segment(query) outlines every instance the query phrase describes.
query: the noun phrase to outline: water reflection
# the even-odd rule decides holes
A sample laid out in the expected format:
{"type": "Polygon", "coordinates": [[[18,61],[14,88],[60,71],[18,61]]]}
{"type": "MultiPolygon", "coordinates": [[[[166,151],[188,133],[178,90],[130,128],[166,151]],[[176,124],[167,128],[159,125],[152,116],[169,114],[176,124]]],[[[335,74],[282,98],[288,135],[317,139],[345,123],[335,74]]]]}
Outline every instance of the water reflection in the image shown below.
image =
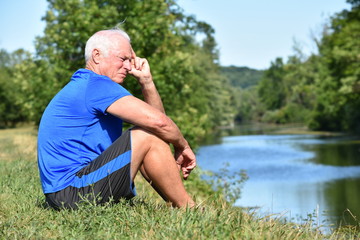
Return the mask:
{"type": "Polygon", "coordinates": [[[321,226],[327,221],[334,224],[342,220],[342,224],[352,222],[350,215],[344,212],[348,207],[356,217],[360,217],[360,207],[356,200],[360,198],[360,153],[360,144],[356,139],[345,137],[331,137],[327,138],[311,135],[249,135],[247,136],[233,136],[223,137],[221,143],[201,147],[197,154],[199,165],[202,169],[216,172],[223,167],[225,163],[229,163],[228,171],[237,173],[241,169],[245,169],[250,179],[245,183],[242,193],[242,197],[235,204],[239,206],[250,207],[260,207],[260,212],[265,214],[274,213],[280,213],[292,220],[299,222],[310,214],[314,215],[321,226]]]}
{"type": "Polygon", "coordinates": [[[342,224],[356,224],[353,217],[350,213],[345,210],[349,209],[353,215],[357,216],[358,221],[360,216],[359,201],[360,193],[360,189],[359,185],[360,183],[359,179],[354,178],[342,179],[337,181],[331,182],[326,184],[325,188],[325,194],[327,197],[327,201],[328,211],[330,216],[335,216],[335,219],[339,221],[341,225],[342,224]]]}
{"type": "Polygon", "coordinates": [[[360,165],[360,146],[359,142],[345,140],[342,142],[329,143],[320,145],[301,146],[305,149],[316,153],[315,157],[310,161],[320,164],[324,164],[336,166],[351,166],[360,165]]]}

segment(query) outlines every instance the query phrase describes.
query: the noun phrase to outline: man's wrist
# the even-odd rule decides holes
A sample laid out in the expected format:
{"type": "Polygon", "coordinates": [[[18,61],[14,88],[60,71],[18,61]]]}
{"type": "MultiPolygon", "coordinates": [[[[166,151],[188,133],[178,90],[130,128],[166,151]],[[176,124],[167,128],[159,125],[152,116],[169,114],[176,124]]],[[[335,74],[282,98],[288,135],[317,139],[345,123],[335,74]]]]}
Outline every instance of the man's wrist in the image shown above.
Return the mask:
{"type": "Polygon", "coordinates": [[[154,88],[155,86],[155,85],[151,77],[150,78],[144,79],[140,79],[139,82],[142,88],[145,89],[154,88]]]}
{"type": "Polygon", "coordinates": [[[153,82],[153,79],[151,74],[149,75],[145,75],[138,77],[138,81],[142,84],[147,84],[153,82]]]}
{"type": "Polygon", "coordinates": [[[190,148],[189,144],[188,143],[184,137],[183,140],[179,141],[179,144],[178,145],[174,145],[174,147],[181,151],[183,151],[188,148],[190,148]]]}

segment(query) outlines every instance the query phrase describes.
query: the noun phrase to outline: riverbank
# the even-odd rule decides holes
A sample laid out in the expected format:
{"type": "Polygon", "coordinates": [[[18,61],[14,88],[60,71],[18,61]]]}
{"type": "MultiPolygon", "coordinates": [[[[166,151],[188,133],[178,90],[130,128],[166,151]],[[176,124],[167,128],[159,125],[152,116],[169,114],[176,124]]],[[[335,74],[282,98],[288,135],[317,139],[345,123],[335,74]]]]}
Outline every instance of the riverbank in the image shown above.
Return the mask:
{"type": "MultiPolygon", "coordinates": [[[[326,137],[346,136],[350,134],[341,132],[319,131],[312,130],[307,127],[302,123],[277,124],[267,123],[253,122],[249,122],[251,123],[246,123],[238,125],[231,126],[218,128],[215,131],[215,137],[229,136],[240,135],[250,135],[273,134],[286,134],[293,135],[297,134],[302,135],[316,135],[326,137]]],[[[215,139],[205,139],[205,143],[211,141],[215,139]]]]}
{"type": "Polygon", "coordinates": [[[352,228],[343,228],[328,235],[323,234],[315,228],[311,221],[301,225],[283,222],[280,216],[265,216],[261,218],[257,218],[255,213],[248,210],[235,207],[224,201],[219,192],[212,191],[210,186],[200,179],[201,172],[198,168],[185,184],[190,193],[194,196],[199,206],[192,210],[170,209],[139,176],[136,181],[138,195],[132,202],[124,201],[116,205],[96,206],[90,202],[86,203],[76,211],[53,211],[43,207],[44,198],[41,192],[36,163],[36,131],[31,128],[18,128],[20,129],[0,130],[0,239],[146,239],[270,239],[359,239],[359,232],[352,228]]]}

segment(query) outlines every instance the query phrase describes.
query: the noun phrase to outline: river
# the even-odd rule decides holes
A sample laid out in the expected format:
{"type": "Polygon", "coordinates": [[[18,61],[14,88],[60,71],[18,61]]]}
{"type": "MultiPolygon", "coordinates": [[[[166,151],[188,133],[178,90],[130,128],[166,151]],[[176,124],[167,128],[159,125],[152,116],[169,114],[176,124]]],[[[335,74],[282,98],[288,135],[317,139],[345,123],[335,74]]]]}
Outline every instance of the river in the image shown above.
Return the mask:
{"type": "Polygon", "coordinates": [[[218,142],[201,146],[197,154],[198,164],[202,169],[218,173],[225,166],[229,175],[245,170],[249,178],[241,186],[241,196],[234,205],[254,209],[261,216],[267,216],[273,214],[277,217],[298,223],[303,223],[311,219],[315,227],[329,229],[333,227],[356,224],[355,218],[360,220],[360,138],[340,135],[334,136],[319,134],[275,134],[274,132],[261,130],[221,137],[218,142]]]}

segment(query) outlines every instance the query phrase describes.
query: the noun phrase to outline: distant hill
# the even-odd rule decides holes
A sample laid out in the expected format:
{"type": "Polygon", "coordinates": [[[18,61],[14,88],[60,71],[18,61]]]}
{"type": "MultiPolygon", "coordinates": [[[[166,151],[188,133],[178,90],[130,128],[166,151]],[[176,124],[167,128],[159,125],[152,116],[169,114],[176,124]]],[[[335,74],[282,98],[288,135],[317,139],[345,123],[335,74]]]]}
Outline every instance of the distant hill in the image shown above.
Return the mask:
{"type": "Polygon", "coordinates": [[[238,87],[244,89],[254,85],[257,85],[261,78],[264,72],[263,70],[257,70],[246,67],[227,66],[229,67],[220,67],[220,72],[228,79],[230,84],[234,87],[238,87]]]}

